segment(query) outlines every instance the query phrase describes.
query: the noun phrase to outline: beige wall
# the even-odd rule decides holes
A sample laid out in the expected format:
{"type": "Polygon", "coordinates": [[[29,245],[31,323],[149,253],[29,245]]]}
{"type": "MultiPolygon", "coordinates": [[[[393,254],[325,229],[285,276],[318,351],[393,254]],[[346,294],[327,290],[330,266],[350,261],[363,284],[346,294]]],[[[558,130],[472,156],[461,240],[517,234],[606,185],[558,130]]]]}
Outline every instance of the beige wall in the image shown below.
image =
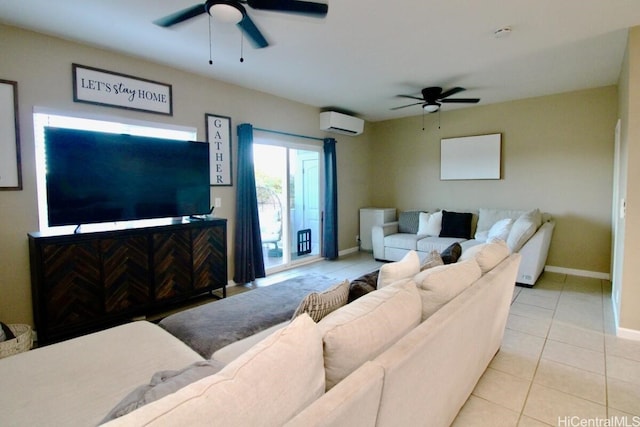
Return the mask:
{"type": "Polygon", "coordinates": [[[615,125],[617,117],[617,94],[615,86],[607,87],[451,111],[428,115],[424,119],[420,116],[374,123],[372,178],[372,201],[374,205],[396,207],[402,210],[415,209],[476,209],[481,207],[522,209],[539,208],[554,215],[557,223],[547,264],[571,269],[610,273],[612,169],[615,125]],[[443,181],[439,180],[440,138],[487,134],[502,133],[502,179],[481,181],[443,181]]]}
{"type": "Polygon", "coordinates": [[[638,244],[640,237],[640,27],[636,27],[630,30],[627,51],[619,85],[620,89],[619,102],[621,125],[621,151],[626,154],[626,164],[622,165],[623,194],[626,198],[626,216],[624,220],[619,222],[619,242],[616,246],[622,258],[622,263],[620,283],[614,283],[614,288],[620,289],[620,303],[617,308],[618,316],[618,324],[622,328],[640,331],[640,269],[638,244]]]}
{"type": "MultiPolygon", "coordinates": [[[[438,115],[426,116],[424,133],[421,116],[366,125],[364,135],[353,137],[328,134],[338,140],[339,250],[353,249],[358,232],[358,209],[367,206],[392,206],[401,209],[442,207],[452,209],[487,207],[521,208],[538,207],[553,214],[559,220],[548,264],[591,271],[609,272],[610,216],[613,137],[617,106],[616,87],[597,89],[441,113],[438,130],[438,115]],[[503,133],[503,179],[499,181],[443,182],[439,180],[439,138],[495,132],[503,133]]],[[[230,115],[233,126],[246,121],[260,127],[319,137],[326,136],[317,129],[319,109],[134,58],[10,27],[0,26],[0,78],[18,81],[24,191],[0,191],[0,319],[5,322],[32,322],[27,233],[38,229],[32,113],[34,105],[70,112],[80,112],[197,127],[200,139],[205,139],[204,113],[230,115]],[[174,116],[170,117],[78,103],[72,101],[71,66],[73,62],[167,83],[173,86],[174,116]]],[[[234,187],[212,187],[212,197],[222,197],[222,207],[215,213],[229,219],[230,277],[232,273],[235,191],[234,187]]]]}
{"type": "MultiPolygon", "coordinates": [[[[246,121],[258,127],[318,137],[326,136],[319,129],[319,109],[196,75],[122,55],[10,27],[0,25],[0,78],[18,81],[20,131],[22,150],[23,191],[0,191],[0,315],[2,322],[32,322],[27,233],[38,229],[35,175],[35,161],[32,114],[34,106],[45,107],[62,111],[79,112],[198,127],[199,140],[206,140],[204,114],[208,112],[232,117],[234,152],[235,148],[235,126],[246,121]],[[173,89],[174,115],[170,117],[73,102],[71,66],[72,62],[171,84],[173,89]]],[[[338,140],[337,150],[339,171],[339,249],[343,250],[355,246],[353,238],[358,232],[357,208],[367,204],[367,157],[359,153],[368,146],[365,135],[355,138],[330,135],[338,140]]],[[[231,187],[212,187],[212,197],[222,197],[222,207],[216,210],[216,215],[228,218],[230,280],[232,275],[232,250],[235,204],[235,185],[231,187]]]]}

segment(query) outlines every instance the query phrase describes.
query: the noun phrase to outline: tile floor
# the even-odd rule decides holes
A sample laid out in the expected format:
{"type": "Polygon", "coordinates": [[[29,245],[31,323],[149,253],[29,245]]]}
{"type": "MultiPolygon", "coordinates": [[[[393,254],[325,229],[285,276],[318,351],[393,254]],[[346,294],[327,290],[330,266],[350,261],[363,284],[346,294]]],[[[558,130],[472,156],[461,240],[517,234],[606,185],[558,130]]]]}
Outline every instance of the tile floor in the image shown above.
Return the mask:
{"type": "MultiPolygon", "coordinates": [[[[544,272],[533,289],[515,287],[513,301],[502,346],[454,422],[454,427],[497,426],[601,426],[640,427],[640,342],[617,338],[614,334],[610,282],[603,280],[544,272]]],[[[257,286],[265,286],[303,273],[314,272],[339,279],[353,279],[378,268],[382,264],[375,261],[369,253],[361,252],[342,257],[335,261],[322,261],[269,276],[258,280],[254,286],[229,288],[230,295],[257,286]]]]}
{"type": "Polygon", "coordinates": [[[544,273],[532,289],[516,287],[502,346],[452,425],[461,427],[476,426],[640,426],[640,342],[617,338],[614,333],[610,283],[604,280],[550,273],[544,273]]]}

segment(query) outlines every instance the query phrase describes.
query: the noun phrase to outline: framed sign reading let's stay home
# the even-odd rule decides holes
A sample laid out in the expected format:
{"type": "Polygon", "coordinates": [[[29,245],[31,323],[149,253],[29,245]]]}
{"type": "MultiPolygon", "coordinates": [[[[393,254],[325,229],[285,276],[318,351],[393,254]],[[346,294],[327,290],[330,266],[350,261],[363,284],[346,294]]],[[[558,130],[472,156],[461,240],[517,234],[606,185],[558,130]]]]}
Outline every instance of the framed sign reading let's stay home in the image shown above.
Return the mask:
{"type": "Polygon", "coordinates": [[[171,85],[131,76],[76,64],[72,64],[73,82],[73,97],[75,102],[82,102],[141,111],[167,115],[173,115],[172,104],[172,89],[171,85]]]}

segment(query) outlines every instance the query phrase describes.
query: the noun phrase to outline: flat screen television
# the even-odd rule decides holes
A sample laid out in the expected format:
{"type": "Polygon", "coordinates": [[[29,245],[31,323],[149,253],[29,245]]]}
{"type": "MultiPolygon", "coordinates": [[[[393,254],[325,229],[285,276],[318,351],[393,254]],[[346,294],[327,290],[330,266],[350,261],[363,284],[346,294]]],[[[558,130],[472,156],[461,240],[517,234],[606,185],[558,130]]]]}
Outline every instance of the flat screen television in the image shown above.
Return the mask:
{"type": "Polygon", "coordinates": [[[210,212],[209,143],[193,142],[52,127],[45,127],[46,190],[49,226],[73,225],[169,217],[177,217],[206,214],[210,212]]]}

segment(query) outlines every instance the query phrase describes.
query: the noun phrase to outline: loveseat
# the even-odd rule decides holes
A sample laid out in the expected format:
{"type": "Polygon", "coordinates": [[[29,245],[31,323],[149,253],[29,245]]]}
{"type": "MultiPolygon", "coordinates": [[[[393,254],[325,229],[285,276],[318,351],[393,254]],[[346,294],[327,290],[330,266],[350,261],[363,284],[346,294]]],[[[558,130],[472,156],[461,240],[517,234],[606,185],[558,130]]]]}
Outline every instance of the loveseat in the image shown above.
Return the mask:
{"type": "MultiPolygon", "coordinates": [[[[332,311],[326,305],[338,294],[344,295],[345,281],[322,293],[330,299],[311,307],[252,346],[230,357],[228,363],[205,359],[160,327],[143,320],[41,348],[0,360],[0,376],[3,380],[0,398],[2,426],[96,425],[106,420],[108,426],[168,425],[247,426],[445,426],[450,425],[501,344],[520,258],[501,243],[488,243],[467,252],[457,263],[421,270],[420,258],[412,250],[399,261],[381,266],[378,289],[332,311]],[[139,389],[156,394],[148,403],[109,421],[104,418],[139,389]]],[[[313,293],[300,304],[316,301],[322,295],[313,293]]]]}
{"type": "Polygon", "coordinates": [[[376,260],[397,261],[412,250],[416,251],[422,259],[434,250],[442,252],[455,243],[459,243],[462,252],[475,245],[496,239],[500,239],[506,241],[511,251],[522,254],[522,260],[516,282],[521,286],[532,287],[544,269],[555,224],[550,214],[541,212],[537,209],[527,210],[490,209],[482,208],[475,211],[460,212],[447,210],[437,210],[426,212],[416,210],[401,212],[397,221],[374,226],[372,232],[373,255],[376,260]]]}

